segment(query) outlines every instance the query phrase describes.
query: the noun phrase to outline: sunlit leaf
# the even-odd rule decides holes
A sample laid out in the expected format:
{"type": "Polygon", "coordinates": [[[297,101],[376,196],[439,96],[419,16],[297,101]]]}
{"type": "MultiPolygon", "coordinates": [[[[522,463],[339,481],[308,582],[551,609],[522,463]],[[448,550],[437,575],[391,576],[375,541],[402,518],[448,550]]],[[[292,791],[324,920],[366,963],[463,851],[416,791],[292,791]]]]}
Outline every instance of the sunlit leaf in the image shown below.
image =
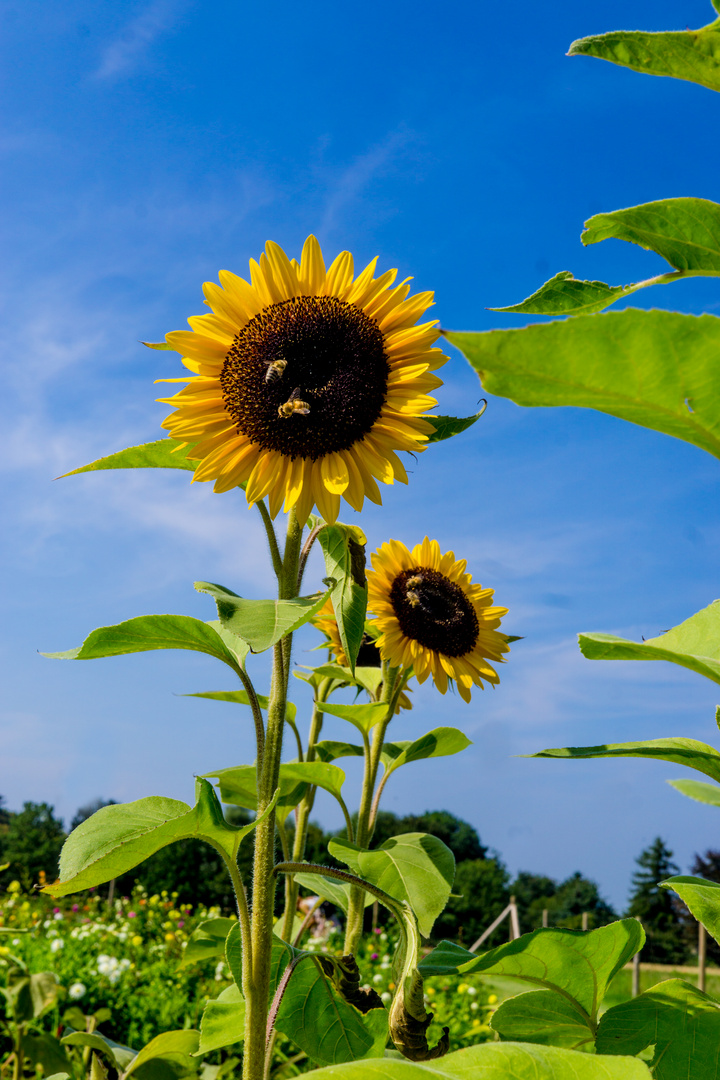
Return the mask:
{"type": "Polygon", "coordinates": [[[695,800],[709,805],[720,806],[720,786],[708,784],[704,782],[688,779],[681,779],[679,780],[671,780],[667,782],[681,793],[695,800]]]}
{"type": "Polygon", "coordinates": [[[612,238],[634,243],[661,256],[677,271],[716,276],[720,274],[720,204],[706,199],[683,197],[655,201],[615,211],[596,214],[587,221],[581,237],[583,244],[588,245],[612,238]]]}
{"type": "Polygon", "coordinates": [[[688,908],[696,920],[703,924],[716,941],[720,942],[720,884],[700,878],[688,876],[676,876],[659,883],[662,887],[674,890],[688,908]]]}
{"type": "Polygon", "coordinates": [[[572,747],[548,749],[526,756],[543,758],[586,759],[608,757],[640,757],[668,761],[692,768],[720,782],[720,753],[711,746],[692,739],[678,737],[653,740],[582,747],[572,747]]]}
{"type": "Polygon", "coordinates": [[[215,999],[208,1001],[203,1012],[200,1028],[200,1039],[196,1054],[201,1055],[243,1041],[244,1037],[245,1002],[238,987],[234,983],[228,987],[215,999]]]}
{"type": "MultiPolygon", "coordinates": [[[[320,896],[334,904],[347,914],[350,896],[350,886],[336,879],[319,875],[298,873],[294,875],[294,881],[314,895],[320,896]]],[[[364,906],[368,907],[373,903],[375,898],[370,893],[364,892],[364,906]]]]}
{"type": "Polygon", "coordinates": [[[191,447],[171,438],[162,438],[152,442],[125,449],[63,474],[60,478],[87,472],[117,469],[156,468],[170,468],[194,471],[199,462],[187,460],[187,455],[191,447]]]}
{"type": "Polygon", "coordinates": [[[510,330],[500,330],[478,333],[447,333],[447,339],[464,353],[481,378],[485,390],[525,406],[575,406],[592,408],[687,441],[720,457],[720,318],[710,315],[692,316],[672,312],[628,310],[597,315],[581,315],[576,318],[510,330]]]}
{"type": "Polygon", "coordinates": [[[436,416],[426,415],[422,418],[433,426],[434,430],[428,437],[428,443],[443,441],[462,433],[475,424],[485,411],[488,403],[484,403],[479,412],[468,417],[436,416]]]}
{"type": "MultiPolygon", "coordinates": [[[[256,766],[243,765],[224,769],[211,771],[204,775],[208,778],[217,778],[222,802],[236,805],[253,810],[257,809],[257,781],[256,766]]],[[[278,807],[294,807],[301,801],[307,790],[307,783],[298,781],[297,776],[283,776],[281,767],[278,803],[278,807]]]]}
{"type": "Polygon", "coordinates": [[[320,760],[327,762],[331,762],[339,758],[357,756],[363,756],[365,750],[361,746],[340,741],[328,740],[324,740],[315,744],[315,751],[320,760]]]}
{"type": "Polygon", "coordinates": [[[375,703],[352,705],[338,705],[325,702],[318,702],[317,707],[320,711],[347,720],[362,732],[366,734],[378,723],[386,718],[389,706],[385,703],[375,703]]]}
{"type": "Polygon", "coordinates": [[[64,1036],[61,1040],[63,1044],[73,1046],[86,1046],[99,1053],[106,1059],[111,1066],[121,1074],[138,1054],[135,1050],[117,1043],[98,1032],[90,1033],[76,1031],[64,1036]]]}
{"type": "Polygon", "coordinates": [[[506,999],[492,1014],[490,1025],[503,1039],[564,1047],[568,1049],[588,1049],[594,1042],[594,1035],[583,1016],[572,1002],[554,991],[542,989],[528,992],[506,999]]]}
{"type": "Polygon", "coordinates": [[[257,653],[267,650],[285,636],[292,633],[316,615],[329,596],[331,590],[306,597],[298,597],[288,600],[251,600],[243,598],[222,586],[206,582],[195,582],[195,588],[200,592],[209,593],[215,600],[220,621],[224,627],[248,643],[252,652],[257,653]]]}
{"type": "Polygon", "coordinates": [[[388,776],[400,766],[416,761],[436,757],[453,755],[462,751],[472,744],[470,739],[458,729],[447,727],[440,727],[429,732],[417,739],[406,744],[384,744],[383,753],[389,745],[398,747],[400,752],[394,756],[388,755],[385,767],[388,776]]]}
{"type": "Polygon", "coordinates": [[[192,964],[224,955],[227,936],[233,927],[237,925],[237,918],[218,917],[211,919],[205,920],[199,924],[190,936],[184,949],[180,963],[180,967],[186,967],[192,964]]]}
{"type": "Polygon", "coordinates": [[[345,1002],[322,971],[314,958],[308,957],[299,964],[291,976],[276,1018],[276,1028],[291,1039],[314,1061],[320,1064],[353,1061],[365,1055],[373,1046],[373,1038],[366,1029],[359,1011],[345,1002]]]}
{"type": "Polygon", "coordinates": [[[577,280],[571,271],[561,271],[546,282],[537,290],[521,302],[510,306],[491,308],[490,310],[503,313],[522,314],[539,314],[551,316],[584,314],[601,311],[622,297],[635,291],[634,287],[610,286],[602,281],[577,280]]]}
{"type": "Polygon", "coordinates": [[[125,1073],[125,1078],[137,1074],[139,1080],[172,1080],[186,1076],[196,1070],[199,1063],[191,1056],[197,1051],[199,1040],[199,1031],[191,1029],[163,1032],[150,1041],[133,1059],[125,1073]]]}
{"type": "Polygon", "coordinates": [[[330,595],[337,624],[341,644],[352,674],[363,637],[367,604],[367,582],[365,574],[365,553],[366,537],[359,527],[336,523],[323,527],[317,536],[323,552],[327,577],[334,579],[335,583],[330,595]]]}

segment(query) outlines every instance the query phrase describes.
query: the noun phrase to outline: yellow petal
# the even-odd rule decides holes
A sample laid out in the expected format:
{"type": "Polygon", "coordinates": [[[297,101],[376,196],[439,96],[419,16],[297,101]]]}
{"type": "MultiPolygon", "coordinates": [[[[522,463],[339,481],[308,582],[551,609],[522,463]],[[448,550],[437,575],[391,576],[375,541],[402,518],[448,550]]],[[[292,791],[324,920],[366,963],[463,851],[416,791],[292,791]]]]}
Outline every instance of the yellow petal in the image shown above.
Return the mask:
{"type": "Polygon", "coordinates": [[[320,469],[323,485],[331,493],[341,495],[345,492],[350,482],[349,472],[346,463],[338,453],[331,453],[322,458],[320,462],[320,469]]]}

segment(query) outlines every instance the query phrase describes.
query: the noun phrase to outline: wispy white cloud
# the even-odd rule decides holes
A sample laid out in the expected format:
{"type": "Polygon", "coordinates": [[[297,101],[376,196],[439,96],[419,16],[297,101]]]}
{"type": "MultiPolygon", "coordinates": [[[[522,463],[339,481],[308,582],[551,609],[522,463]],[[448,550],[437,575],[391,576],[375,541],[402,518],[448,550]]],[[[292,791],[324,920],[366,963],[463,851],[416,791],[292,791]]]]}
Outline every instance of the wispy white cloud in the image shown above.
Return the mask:
{"type": "Polygon", "coordinates": [[[140,63],[150,47],[157,37],[172,27],[185,5],[169,0],[155,0],[149,6],[125,26],[118,37],[107,45],[103,52],[99,66],[94,73],[94,77],[101,80],[112,79],[128,73],[140,63]]]}
{"type": "Polygon", "coordinates": [[[415,139],[415,134],[403,128],[389,133],[382,141],[354,159],[340,174],[330,186],[330,191],[325,205],[321,228],[322,235],[328,235],[339,226],[342,215],[352,204],[361,198],[373,181],[389,167],[415,139]]]}

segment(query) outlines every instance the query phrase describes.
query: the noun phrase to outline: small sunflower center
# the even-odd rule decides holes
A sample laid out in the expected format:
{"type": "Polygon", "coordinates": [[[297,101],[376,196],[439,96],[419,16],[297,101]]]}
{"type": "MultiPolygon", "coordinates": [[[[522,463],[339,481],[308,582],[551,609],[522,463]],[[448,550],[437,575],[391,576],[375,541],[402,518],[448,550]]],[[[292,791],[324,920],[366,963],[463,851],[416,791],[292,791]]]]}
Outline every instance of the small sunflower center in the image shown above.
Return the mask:
{"type": "Polygon", "coordinates": [[[371,430],[382,410],[386,398],[389,370],[383,335],[376,322],[358,307],[331,296],[296,297],[267,307],[239,331],[226,358],[220,380],[225,405],[240,432],[265,450],[275,450],[286,456],[317,459],[333,452],[346,450],[371,430]]]}
{"type": "Polygon", "coordinates": [[[474,608],[461,587],[436,570],[420,567],[402,571],[394,580],[390,592],[390,599],[401,630],[406,637],[416,640],[425,648],[431,649],[450,657],[460,657],[472,651],[478,639],[479,623],[474,608]]]}

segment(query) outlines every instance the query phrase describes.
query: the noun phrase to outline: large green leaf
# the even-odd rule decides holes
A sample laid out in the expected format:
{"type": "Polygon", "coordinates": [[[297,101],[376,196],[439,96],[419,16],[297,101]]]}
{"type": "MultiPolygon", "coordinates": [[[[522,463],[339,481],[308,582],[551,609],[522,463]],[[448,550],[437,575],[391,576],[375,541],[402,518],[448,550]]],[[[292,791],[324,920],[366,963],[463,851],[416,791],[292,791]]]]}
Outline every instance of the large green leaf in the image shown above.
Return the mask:
{"type": "Polygon", "coordinates": [[[708,784],[704,782],[689,779],[669,780],[669,784],[688,797],[703,803],[716,806],[720,806],[720,786],[708,784]]]}
{"type": "Polygon", "coordinates": [[[456,944],[444,941],[419,963],[419,971],[425,977],[450,974],[467,975],[474,974],[501,975],[519,979],[558,993],[574,1006],[579,1017],[592,1029],[597,1019],[598,1011],[608,986],[614,976],[643,945],[645,938],[643,929],[636,919],[625,919],[588,932],[556,928],[537,930],[480,955],[476,955],[456,944]]]}
{"type": "Polygon", "coordinates": [[[539,314],[551,316],[562,315],[578,315],[601,311],[622,297],[630,294],[641,286],[611,286],[603,282],[576,279],[571,271],[561,271],[546,282],[537,290],[521,302],[510,306],[491,308],[492,311],[515,314],[539,314]]]}
{"type": "Polygon", "coordinates": [[[428,444],[449,439],[467,430],[476,423],[485,411],[487,404],[485,403],[479,412],[470,416],[461,418],[443,415],[439,416],[426,415],[422,418],[432,425],[434,430],[428,437],[428,444]]]}
{"type": "Polygon", "coordinates": [[[671,979],[660,983],[635,998],[609,1009],[600,1020],[596,1044],[598,1054],[637,1054],[649,1046],[654,1046],[654,1055],[650,1067],[656,1080],[716,1080],[720,1075],[720,1005],[694,986],[677,979],[671,979]]]}
{"type": "Polygon", "coordinates": [[[26,1033],[21,1036],[20,1043],[22,1053],[27,1063],[37,1066],[42,1066],[44,1076],[48,1078],[59,1072],[71,1072],[70,1061],[64,1047],[56,1037],[49,1033],[43,1032],[39,1033],[26,1033]]]}
{"type": "Polygon", "coordinates": [[[245,1002],[238,987],[234,983],[228,987],[215,999],[208,1001],[203,1012],[200,1029],[200,1041],[196,1053],[200,1055],[243,1041],[244,1037],[245,1002]]]}
{"type": "Polygon", "coordinates": [[[117,1043],[98,1032],[88,1033],[81,1031],[75,1031],[61,1038],[64,1045],[89,1047],[102,1055],[114,1069],[121,1073],[126,1069],[137,1055],[136,1051],[126,1046],[117,1043]]]}
{"type": "Polygon", "coordinates": [[[134,1058],[125,1072],[123,1080],[137,1073],[139,1080],[178,1080],[197,1070],[198,1062],[191,1056],[197,1051],[199,1040],[199,1031],[191,1029],[165,1032],[152,1039],[134,1058]]]}
{"type": "Polygon", "coordinates": [[[720,457],[720,318],[711,315],[693,316],[670,312],[630,310],[599,315],[581,315],[576,318],[518,329],[471,333],[447,333],[448,340],[463,352],[479,375],[485,390],[525,406],[576,406],[592,408],[690,442],[720,457]]]}
{"type": "Polygon", "coordinates": [[[462,751],[472,744],[470,739],[458,729],[450,727],[439,727],[408,743],[384,744],[383,749],[386,775],[389,775],[401,766],[416,761],[436,757],[453,755],[462,751]],[[400,749],[397,754],[392,753],[395,748],[400,749]]]}
{"type": "Polygon", "coordinates": [[[568,55],[583,55],[596,57],[642,73],[659,76],[666,76],[697,83],[712,90],[720,91],[720,19],[716,19],[702,29],[669,32],[618,31],[576,40],[570,47],[568,55]]]}
{"type": "Polygon", "coordinates": [[[117,469],[152,468],[171,468],[192,471],[196,469],[198,462],[188,460],[187,455],[191,447],[171,438],[163,438],[152,442],[131,447],[102,458],[64,474],[60,478],[93,471],[117,469]]]}
{"type": "Polygon", "coordinates": [[[528,992],[506,999],[492,1015],[491,1026],[503,1039],[564,1047],[568,1049],[590,1049],[594,1042],[594,1034],[573,1003],[555,991],[542,989],[528,992]]]}
{"type": "Polygon", "coordinates": [[[633,1057],[601,1057],[559,1048],[507,1042],[475,1045],[451,1053],[440,1059],[422,1063],[411,1062],[396,1056],[328,1067],[309,1073],[319,1080],[651,1080],[651,1075],[645,1063],[633,1057]]]}
{"type": "Polygon", "coordinates": [[[421,934],[426,937],[430,935],[433,923],[445,907],[451,891],[455,870],[455,861],[452,853],[441,840],[431,835],[422,833],[409,833],[387,839],[379,848],[371,851],[365,850],[346,840],[333,838],[327,848],[334,857],[350,866],[354,872],[398,901],[406,901],[415,913],[421,934]]]}
{"type": "Polygon", "coordinates": [[[716,941],[720,942],[720,884],[700,878],[685,876],[676,876],[659,883],[662,887],[674,890],[686,905],[696,920],[703,924],[716,941]]]}
{"type": "MultiPolygon", "coordinates": [[[[246,690],[237,690],[233,691],[202,692],[180,695],[186,697],[197,697],[226,703],[241,704],[250,706],[250,700],[246,690]]],[[[297,706],[291,702],[285,702],[285,716],[288,721],[294,721],[297,713],[297,706]]],[[[268,709],[269,700],[267,696],[256,694],[257,700],[261,709],[268,709]]]]}
{"type": "MultiPolygon", "coordinates": [[[[317,895],[339,907],[343,912],[348,913],[351,886],[336,879],[319,875],[298,873],[294,875],[295,882],[310,891],[312,895],[317,895]]],[[[368,908],[374,901],[374,896],[365,891],[364,896],[364,906],[368,908]]]]}
{"type": "Polygon", "coordinates": [[[131,619],[116,625],[96,629],[88,636],[80,647],[62,653],[41,653],[44,657],[60,659],[93,659],[155,650],[180,649],[205,653],[223,661],[236,671],[242,665],[246,651],[244,643],[214,622],[207,623],[188,616],[166,615],[149,615],[131,619]],[[232,648],[233,641],[238,648],[232,648]]]}
{"type": "Polygon", "coordinates": [[[720,684],[720,600],[716,600],[677,626],[658,636],[641,642],[635,642],[603,633],[579,634],[579,646],[584,656],[589,659],[616,660],[664,660],[672,662],[703,675],[720,684]]]}
{"type": "Polygon", "coordinates": [[[218,917],[201,922],[193,932],[188,940],[180,962],[180,967],[186,967],[192,964],[215,958],[224,955],[227,936],[233,927],[237,925],[237,918],[218,917]]]}
{"type": "Polygon", "coordinates": [[[336,583],[330,594],[341,644],[349,663],[350,671],[354,674],[355,662],[363,639],[367,604],[367,580],[365,574],[365,536],[359,527],[337,523],[330,525],[325,525],[317,535],[323,552],[327,577],[333,579],[336,583]]]}
{"type": "Polygon", "coordinates": [[[315,744],[315,752],[320,760],[326,762],[331,762],[342,757],[364,756],[364,749],[362,746],[341,741],[331,740],[323,740],[315,744]]]}
{"type": "Polygon", "coordinates": [[[683,738],[667,738],[662,739],[614,744],[604,744],[596,746],[548,749],[526,756],[544,758],[584,759],[607,757],[641,757],[672,762],[692,768],[720,782],[720,753],[712,747],[696,740],[683,738]]]}
{"type": "MultiPolygon", "coordinates": [[[[165,846],[181,839],[194,838],[203,839],[231,859],[236,859],[240,843],[255,827],[260,819],[240,828],[229,825],[224,818],[212,785],[203,779],[198,779],[198,802],[193,809],[183,802],[154,796],[126,804],[117,804],[103,807],[71,832],[62,848],[58,880],[42,889],[54,898],[101,884],[125,873],[165,846]]],[[[264,812],[269,813],[275,801],[264,812]]]]}
{"type": "MultiPolygon", "coordinates": [[[[345,779],[345,773],[337,766],[320,761],[284,763],[280,765],[280,769],[278,807],[296,806],[303,797],[309,785],[318,786],[338,797],[345,779]]],[[[256,766],[243,765],[209,772],[205,776],[218,779],[222,801],[252,809],[257,807],[257,789],[256,766]]]]}
{"type": "Polygon", "coordinates": [[[289,600],[251,600],[243,598],[222,586],[206,582],[195,582],[195,588],[200,592],[209,593],[215,600],[220,621],[224,627],[247,643],[253,653],[258,653],[267,650],[285,636],[292,633],[316,615],[329,596],[331,590],[305,597],[299,597],[289,600]]]}
{"type": "Polygon", "coordinates": [[[386,718],[388,711],[388,706],[385,702],[353,705],[344,705],[330,704],[326,702],[317,702],[317,708],[323,712],[347,720],[362,732],[366,734],[378,723],[386,718]]]}

